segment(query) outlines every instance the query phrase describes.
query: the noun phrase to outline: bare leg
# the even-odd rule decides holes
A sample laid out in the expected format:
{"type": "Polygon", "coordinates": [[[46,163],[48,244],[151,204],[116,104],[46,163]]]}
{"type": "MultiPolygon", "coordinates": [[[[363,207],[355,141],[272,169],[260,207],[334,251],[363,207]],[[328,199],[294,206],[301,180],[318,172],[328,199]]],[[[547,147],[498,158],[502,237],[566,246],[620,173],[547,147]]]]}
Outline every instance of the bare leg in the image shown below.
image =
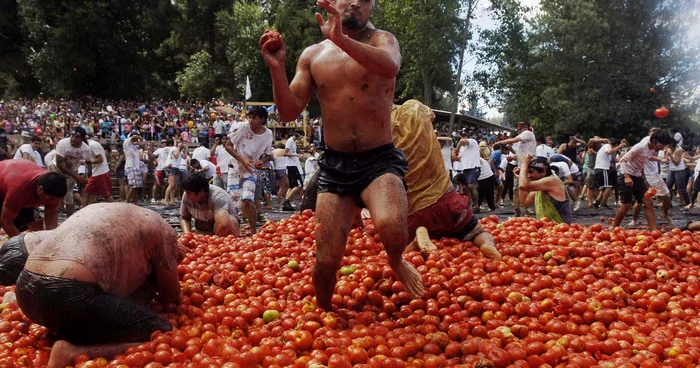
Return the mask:
{"type": "Polygon", "coordinates": [[[635,202],[634,207],[633,205],[633,210],[632,223],[635,224],[638,219],[640,212],[641,214],[642,204],[638,202],[635,202]]]}
{"type": "Polygon", "coordinates": [[[250,226],[251,234],[257,233],[257,210],[256,212],[255,204],[248,200],[242,200],[242,211],[243,215],[247,220],[250,226]]]}
{"type": "Polygon", "coordinates": [[[350,196],[341,196],[330,193],[319,193],[317,197],[317,219],[318,227],[316,234],[317,253],[313,271],[313,280],[318,306],[328,311],[331,309],[331,300],[336,282],[337,271],[341,263],[349,230],[356,213],[355,199],[350,196]]]}
{"type": "Polygon", "coordinates": [[[297,187],[293,188],[287,192],[286,199],[291,201],[292,200],[294,199],[294,196],[298,196],[297,195],[301,197],[302,192],[302,188],[300,187],[297,187]]]}
{"type": "MultiPolygon", "coordinates": [[[[634,204],[630,203],[622,203],[616,213],[616,217],[615,217],[613,225],[614,227],[619,226],[627,213],[632,206],[634,204]]],[[[653,208],[652,210],[652,221],[653,219],[653,208]]],[[[652,225],[651,221],[650,223],[650,227],[652,225]]],[[[655,221],[654,223],[653,222],[655,228],[655,221]]]]}
{"type": "Polygon", "coordinates": [[[689,224],[688,225],[687,229],[690,231],[700,231],[700,221],[696,221],[689,224]]]}
{"type": "Polygon", "coordinates": [[[473,205],[472,208],[474,208],[474,212],[479,213],[480,213],[480,204],[478,190],[477,184],[470,184],[467,186],[469,193],[470,197],[471,196],[473,205]]]}
{"type": "Polygon", "coordinates": [[[75,207],[74,204],[71,203],[71,204],[66,203],[65,206],[66,213],[66,217],[70,217],[74,212],[75,207]]]}
{"type": "Polygon", "coordinates": [[[55,342],[51,349],[48,365],[48,368],[61,368],[73,365],[75,357],[82,354],[86,354],[91,358],[103,357],[107,359],[111,359],[118,354],[122,353],[128,348],[140,345],[140,343],[123,343],[87,346],[77,346],[69,343],[63,339],[55,342]]]}
{"type": "Polygon", "coordinates": [[[407,230],[407,200],[405,190],[402,182],[398,176],[391,174],[385,174],[374,180],[362,193],[361,196],[371,213],[376,230],[380,235],[387,254],[389,264],[398,280],[402,282],[405,289],[414,297],[422,297],[424,290],[421,276],[415,268],[403,258],[402,254],[409,241],[407,230]]]}
{"type": "Polygon", "coordinates": [[[281,204],[282,199],[285,199],[288,189],[288,177],[284,176],[282,179],[278,180],[278,186],[279,188],[277,198],[277,206],[279,207],[281,204]]]}
{"type": "Polygon", "coordinates": [[[655,220],[653,204],[651,198],[647,198],[645,197],[643,201],[644,203],[645,210],[645,214],[651,230],[657,230],[656,222],[655,220]]]}

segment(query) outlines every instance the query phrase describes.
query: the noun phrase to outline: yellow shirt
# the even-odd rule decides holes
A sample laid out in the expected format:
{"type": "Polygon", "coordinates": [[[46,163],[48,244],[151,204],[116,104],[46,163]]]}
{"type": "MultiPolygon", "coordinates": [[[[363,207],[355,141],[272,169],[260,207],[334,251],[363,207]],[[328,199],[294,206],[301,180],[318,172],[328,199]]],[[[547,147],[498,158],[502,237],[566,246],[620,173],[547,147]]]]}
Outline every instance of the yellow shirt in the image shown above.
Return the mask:
{"type": "Polygon", "coordinates": [[[404,151],[408,162],[408,171],[404,178],[407,185],[408,211],[409,215],[433,204],[446,193],[451,184],[449,179],[449,175],[445,168],[439,142],[432,126],[434,115],[429,107],[416,100],[410,100],[399,106],[394,106],[392,113],[392,120],[393,142],[396,147],[404,151]]]}

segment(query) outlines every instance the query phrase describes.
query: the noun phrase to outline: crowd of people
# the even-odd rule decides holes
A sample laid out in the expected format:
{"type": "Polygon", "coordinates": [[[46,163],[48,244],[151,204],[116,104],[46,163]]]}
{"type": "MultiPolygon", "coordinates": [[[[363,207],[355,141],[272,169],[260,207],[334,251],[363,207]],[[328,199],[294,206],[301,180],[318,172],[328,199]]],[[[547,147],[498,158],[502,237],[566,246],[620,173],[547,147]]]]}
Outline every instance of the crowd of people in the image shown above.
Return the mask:
{"type": "Polygon", "coordinates": [[[395,107],[392,93],[401,58],[398,42],[391,33],[376,29],[369,21],[375,1],[318,0],[328,16],[315,15],[325,40],[302,51],[292,83],[287,80],[285,43],[277,31],[265,31],[259,43],[271,76],[280,121],[296,121],[315,91],[322,107],[323,131],[323,154],[303,153],[298,140],[309,132],[294,130],[283,142],[275,143],[267,109],[258,105],[249,110],[212,103],[198,104],[114,102],[91,100],[93,109],[77,102],[21,101],[2,103],[0,114],[7,131],[26,133],[29,142],[11,150],[0,135],[0,225],[11,238],[0,249],[0,283],[16,285],[16,301],[29,320],[47,327],[61,338],[51,349],[48,367],[66,367],[79,355],[110,358],[147,339],[155,331],[170,331],[173,326],[145,305],[156,298],[163,303],[176,303],[180,296],[177,266],[184,256],[175,231],[158,213],[137,206],[149,177],[153,177],[152,199],[171,205],[180,200],[181,230],[240,236],[242,215],[253,233],[263,201],[271,207],[274,182],[279,207],[292,210],[296,198],[313,199],[317,222],[315,259],[312,274],[317,307],[332,312],[332,298],[349,231],[366,209],[385,248],[389,267],[411,297],[419,298],[425,293],[420,273],[402,255],[415,248],[411,242],[421,227],[433,237],[447,236],[471,242],[488,258],[501,259],[493,237],[477,221],[485,200],[490,211],[509,198],[518,217],[532,205],[536,216],[569,223],[585,201],[590,209],[610,205],[609,200],[620,201],[614,225],[620,225],[631,208],[635,217],[644,208],[650,229],[656,229],[652,197],[658,197],[669,207],[674,187],[682,205],[692,208],[700,188],[699,179],[688,185],[688,171],[698,172],[697,158],[685,147],[683,136],[652,128],[646,138],[632,146],[612,138],[571,136],[557,147],[551,137],[538,137],[528,122],[518,122],[516,136],[498,136],[482,131],[462,130],[457,138],[434,132],[432,110],[414,99],[395,107]],[[97,200],[112,201],[111,174],[120,182],[120,203],[92,203],[97,200]],[[56,145],[45,156],[38,150],[45,135],[56,145]],[[59,225],[57,215],[61,201],[69,218],[59,225]],[[117,151],[113,167],[108,166],[113,154],[111,143],[117,151]],[[76,201],[83,206],[74,216],[76,201]],[[43,219],[36,209],[44,206],[43,219]],[[200,144],[193,151],[188,143],[200,144]]]}

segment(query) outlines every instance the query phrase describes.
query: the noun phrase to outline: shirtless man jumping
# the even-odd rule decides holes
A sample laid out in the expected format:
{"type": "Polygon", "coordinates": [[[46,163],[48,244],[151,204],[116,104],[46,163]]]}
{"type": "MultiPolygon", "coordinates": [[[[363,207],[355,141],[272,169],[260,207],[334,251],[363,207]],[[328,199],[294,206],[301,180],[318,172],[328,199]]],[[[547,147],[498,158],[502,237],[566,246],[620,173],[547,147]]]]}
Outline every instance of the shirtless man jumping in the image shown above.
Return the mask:
{"type": "Polygon", "coordinates": [[[328,20],[316,12],[316,18],[326,39],[305,49],[297,63],[295,76],[290,85],[285,72],[286,47],[278,32],[265,31],[259,42],[264,58],[270,69],[276,106],[283,121],[295,120],[310,100],[312,92],[316,91],[322,109],[325,142],[328,148],[319,160],[317,214],[320,229],[317,233],[317,252],[313,278],[318,306],[326,310],[331,310],[331,301],[349,230],[358,207],[364,205],[371,211],[376,229],[380,235],[388,256],[388,263],[407,291],[416,298],[424,292],[421,275],[401,256],[408,242],[406,189],[403,178],[408,167],[404,153],[393,146],[391,120],[396,76],[400,68],[401,57],[398,42],[392,34],[375,28],[368,20],[375,6],[375,0],[364,1],[350,0],[318,0],[317,5],[327,11],[328,20]]]}

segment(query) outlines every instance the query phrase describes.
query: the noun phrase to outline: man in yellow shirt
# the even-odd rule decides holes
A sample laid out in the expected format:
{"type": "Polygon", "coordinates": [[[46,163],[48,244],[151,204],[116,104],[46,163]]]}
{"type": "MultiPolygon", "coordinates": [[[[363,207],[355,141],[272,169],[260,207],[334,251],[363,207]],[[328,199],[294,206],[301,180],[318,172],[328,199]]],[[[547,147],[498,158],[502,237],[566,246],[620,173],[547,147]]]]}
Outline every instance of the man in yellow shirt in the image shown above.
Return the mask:
{"type": "MultiPolygon", "coordinates": [[[[487,258],[499,260],[501,256],[495,246],[493,236],[484,229],[474,215],[469,203],[469,197],[456,192],[450,181],[449,174],[445,167],[439,142],[432,125],[434,114],[429,107],[416,100],[410,100],[399,106],[394,106],[391,112],[393,144],[404,152],[408,162],[408,170],[404,178],[407,187],[408,213],[407,223],[410,237],[414,237],[418,227],[424,226],[432,238],[450,237],[473,242],[487,258]]],[[[306,200],[301,209],[315,209],[315,201],[317,186],[314,176],[304,194],[306,200]]],[[[417,243],[413,242],[405,251],[417,250],[417,243]]]]}
{"type": "MultiPolygon", "coordinates": [[[[425,227],[432,238],[451,237],[473,242],[487,258],[498,259],[502,258],[495,246],[493,236],[485,231],[473,213],[469,203],[469,198],[456,192],[449,179],[449,174],[445,168],[440,148],[440,144],[434,132],[432,124],[435,115],[429,107],[416,100],[410,100],[399,106],[395,106],[392,112],[392,124],[393,142],[396,147],[403,150],[409,163],[409,168],[405,176],[407,187],[409,236],[414,236],[417,228],[421,226],[425,227]]],[[[416,250],[409,247],[407,251],[416,250]]]]}

